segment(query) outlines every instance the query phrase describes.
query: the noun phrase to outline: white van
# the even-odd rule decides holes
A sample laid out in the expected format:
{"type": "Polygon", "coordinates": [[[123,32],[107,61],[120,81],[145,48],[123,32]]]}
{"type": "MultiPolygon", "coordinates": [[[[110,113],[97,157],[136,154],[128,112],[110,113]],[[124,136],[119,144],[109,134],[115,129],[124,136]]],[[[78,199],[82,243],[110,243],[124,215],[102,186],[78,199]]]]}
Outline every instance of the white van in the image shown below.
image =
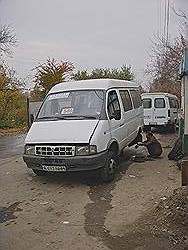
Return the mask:
{"type": "Polygon", "coordinates": [[[144,128],[147,130],[152,128],[150,127],[155,127],[160,126],[167,127],[170,131],[175,131],[178,120],[179,115],[178,113],[179,109],[178,98],[174,95],[167,93],[158,92],[154,93],[145,93],[141,95],[144,111],[144,128]]]}
{"type": "Polygon", "coordinates": [[[140,137],[143,125],[143,110],[138,86],[131,82],[127,81],[104,79],[89,80],[69,82],[57,84],[50,90],[41,106],[37,115],[29,131],[25,140],[25,150],[23,158],[28,167],[33,169],[34,173],[41,176],[47,172],[79,171],[100,169],[101,176],[104,182],[113,180],[118,164],[118,156],[124,147],[128,146],[133,141],[137,141],[140,137]]]}

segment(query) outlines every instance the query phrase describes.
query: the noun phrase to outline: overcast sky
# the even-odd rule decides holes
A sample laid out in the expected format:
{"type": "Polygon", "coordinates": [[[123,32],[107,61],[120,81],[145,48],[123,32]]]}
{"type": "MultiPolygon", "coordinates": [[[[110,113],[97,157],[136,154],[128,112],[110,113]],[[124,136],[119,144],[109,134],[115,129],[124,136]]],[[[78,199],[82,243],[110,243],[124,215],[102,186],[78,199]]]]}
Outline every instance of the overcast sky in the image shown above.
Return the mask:
{"type": "MultiPolygon", "coordinates": [[[[164,4],[165,0],[83,0],[33,0],[29,1],[23,0],[0,0],[0,24],[10,24],[14,29],[17,37],[19,41],[18,46],[14,51],[13,58],[8,59],[10,65],[14,67],[20,76],[24,77],[31,74],[31,69],[40,63],[45,62],[48,57],[64,60],[72,61],[77,69],[91,69],[97,67],[119,67],[123,64],[131,65],[134,72],[139,80],[143,80],[143,73],[147,63],[149,63],[149,54],[151,51],[151,40],[154,34],[161,35],[163,31],[164,11],[164,4]]],[[[179,28],[179,23],[176,16],[171,9],[170,25],[169,32],[171,37],[177,36],[179,28]]],[[[171,0],[170,6],[178,10],[188,10],[188,0],[171,0]]]]}

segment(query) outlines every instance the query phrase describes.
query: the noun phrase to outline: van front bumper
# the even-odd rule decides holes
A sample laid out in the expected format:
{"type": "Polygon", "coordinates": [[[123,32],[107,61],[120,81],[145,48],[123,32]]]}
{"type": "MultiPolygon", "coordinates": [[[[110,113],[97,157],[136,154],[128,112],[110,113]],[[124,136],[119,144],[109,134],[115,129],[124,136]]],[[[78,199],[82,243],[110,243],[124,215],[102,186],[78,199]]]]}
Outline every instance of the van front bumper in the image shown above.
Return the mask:
{"type": "Polygon", "coordinates": [[[92,155],[86,156],[65,157],[49,157],[51,156],[45,157],[32,155],[28,155],[24,154],[23,159],[26,164],[28,168],[39,170],[44,170],[46,167],[51,166],[56,167],[61,166],[65,167],[63,171],[76,171],[93,170],[101,168],[105,165],[106,159],[108,152],[107,150],[100,153],[92,155]]]}

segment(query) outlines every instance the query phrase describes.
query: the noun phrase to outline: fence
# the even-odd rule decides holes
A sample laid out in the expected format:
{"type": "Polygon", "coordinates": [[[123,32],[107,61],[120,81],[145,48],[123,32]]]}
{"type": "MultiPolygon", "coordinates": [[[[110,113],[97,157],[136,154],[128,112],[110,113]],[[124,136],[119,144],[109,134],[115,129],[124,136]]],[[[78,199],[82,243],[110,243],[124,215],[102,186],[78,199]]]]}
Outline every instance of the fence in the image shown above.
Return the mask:
{"type": "Polygon", "coordinates": [[[32,122],[31,121],[31,115],[35,116],[33,117],[35,118],[42,103],[42,101],[38,102],[31,102],[28,97],[27,102],[27,115],[28,119],[27,117],[28,128],[30,127],[32,122]]]}

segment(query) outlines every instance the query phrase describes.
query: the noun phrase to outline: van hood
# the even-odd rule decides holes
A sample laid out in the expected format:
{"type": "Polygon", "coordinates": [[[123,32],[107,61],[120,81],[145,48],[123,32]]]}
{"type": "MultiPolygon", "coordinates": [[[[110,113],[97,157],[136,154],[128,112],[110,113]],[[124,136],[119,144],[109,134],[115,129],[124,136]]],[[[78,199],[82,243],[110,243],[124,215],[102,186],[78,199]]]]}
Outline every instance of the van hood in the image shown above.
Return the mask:
{"type": "Polygon", "coordinates": [[[46,121],[34,122],[31,127],[26,137],[25,142],[26,144],[35,143],[85,143],[89,143],[89,140],[93,132],[99,121],[100,120],[62,120],[58,121],[46,121]]]}

